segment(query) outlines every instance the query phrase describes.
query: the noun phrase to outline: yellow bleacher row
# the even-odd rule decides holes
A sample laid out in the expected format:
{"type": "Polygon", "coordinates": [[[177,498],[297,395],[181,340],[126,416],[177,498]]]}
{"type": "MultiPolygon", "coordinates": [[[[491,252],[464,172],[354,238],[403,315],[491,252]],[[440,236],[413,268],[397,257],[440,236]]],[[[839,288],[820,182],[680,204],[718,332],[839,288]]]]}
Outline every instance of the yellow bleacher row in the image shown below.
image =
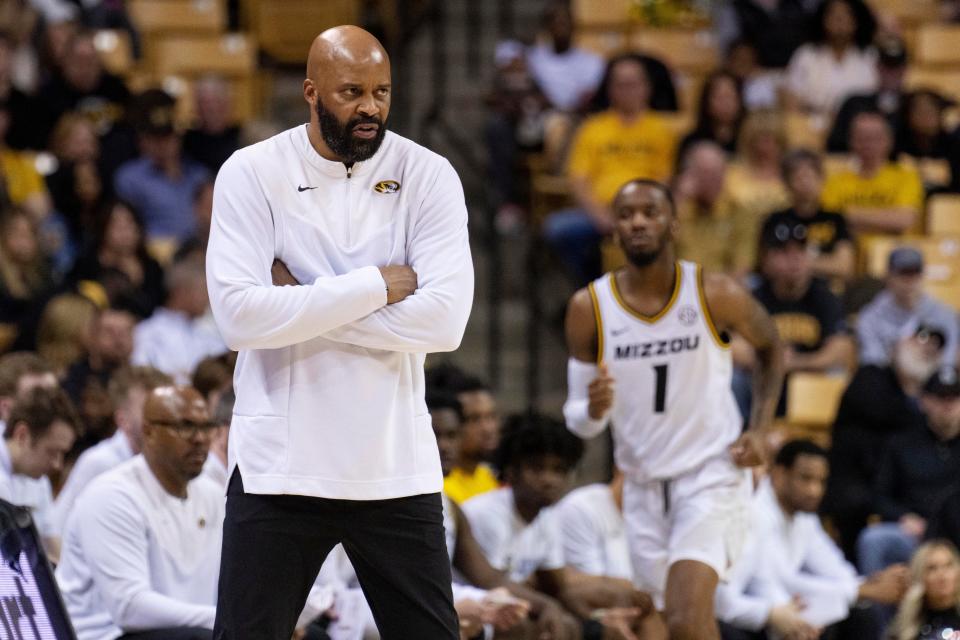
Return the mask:
{"type": "Polygon", "coordinates": [[[269,89],[269,76],[258,69],[258,52],[262,51],[281,63],[303,63],[310,43],[318,31],[337,24],[356,23],[360,12],[358,0],[325,0],[320,8],[316,0],[242,0],[241,15],[245,30],[240,33],[227,33],[226,0],[130,0],[127,5],[131,19],[141,34],[143,41],[143,60],[138,63],[134,58],[128,33],[121,31],[104,30],[97,34],[96,45],[108,69],[126,79],[134,91],[157,85],[174,94],[178,101],[178,115],[186,124],[193,116],[192,86],[197,79],[210,73],[224,77],[230,85],[235,119],[243,123],[262,113],[266,93],[269,89]]]}

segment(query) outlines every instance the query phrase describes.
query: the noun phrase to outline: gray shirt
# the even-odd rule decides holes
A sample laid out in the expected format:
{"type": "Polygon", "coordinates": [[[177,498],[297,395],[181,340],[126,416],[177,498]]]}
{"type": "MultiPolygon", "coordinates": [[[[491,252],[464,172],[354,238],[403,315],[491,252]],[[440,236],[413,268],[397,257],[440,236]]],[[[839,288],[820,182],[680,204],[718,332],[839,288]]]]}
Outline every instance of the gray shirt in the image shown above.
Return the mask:
{"type": "Polygon", "coordinates": [[[942,330],[947,338],[942,358],[945,363],[952,363],[956,357],[958,341],[957,314],[947,306],[924,294],[916,308],[911,310],[899,306],[890,292],[885,290],[878,294],[871,303],[861,311],[857,324],[857,335],[860,351],[860,364],[886,365],[890,362],[895,344],[902,337],[915,331],[917,326],[922,324],[942,330]]]}

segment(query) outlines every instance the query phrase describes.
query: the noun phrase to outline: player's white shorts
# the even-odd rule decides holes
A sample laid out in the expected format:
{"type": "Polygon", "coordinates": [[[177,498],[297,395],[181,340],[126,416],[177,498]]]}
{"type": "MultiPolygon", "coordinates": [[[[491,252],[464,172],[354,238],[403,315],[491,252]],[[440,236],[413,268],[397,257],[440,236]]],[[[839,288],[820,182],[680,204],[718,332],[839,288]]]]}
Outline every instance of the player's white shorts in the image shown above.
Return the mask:
{"type": "Polygon", "coordinates": [[[722,579],[738,556],[748,528],[750,484],[749,471],[737,468],[727,455],[709,460],[699,467],[671,480],[634,482],[627,477],[624,488],[623,507],[629,548],[637,586],[651,595],[656,606],[662,610],[664,606],[664,593],[669,567],[681,559],[699,561],[713,568],[722,579]]]}

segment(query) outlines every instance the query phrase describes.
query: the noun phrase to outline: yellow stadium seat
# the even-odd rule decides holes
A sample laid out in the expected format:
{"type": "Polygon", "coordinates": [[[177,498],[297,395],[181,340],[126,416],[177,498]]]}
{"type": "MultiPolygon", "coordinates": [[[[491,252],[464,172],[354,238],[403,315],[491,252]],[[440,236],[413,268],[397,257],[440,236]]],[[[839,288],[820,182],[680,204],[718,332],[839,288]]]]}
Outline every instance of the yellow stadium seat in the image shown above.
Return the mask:
{"type": "Polygon", "coordinates": [[[832,426],[843,394],[848,384],[847,378],[843,376],[809,372],[796,372],[789,376],[787,382],[787,420],[788,424],[814,428],[828,428],[832,426]]]}
{"type": "Polygon", "coordinates": [[[905,78],[905,84],[908,90],[925,89],[931,89],[960,102],[960,67],[951,69],[939,69],[923,67],[910,67],[905,78]]]}
{"type": "Polygon", "coordinates": [[[938,237],[945,236],[960,236],[960,195],[952,194],[938,194],[933,196],[928,200],[927,213],[927,231],[929,235],[938,237]]]}
{"type": "Polygon", "coordinates": [[[924,290],[935,298],[956,309],[960,309],[960,250],[960,237],[954,236],[933,237],[923,236],[908,236],[898,237],[873,235],[862,237],[858,240],[866,274],[878,278],[883,278],[886,274],[889,253],[898,246],[911,246],[920,251],[924,258],[924,290]]]}
{"type": "Polygon", "coordinates": [[[156,42],[148,65],[155,74],[161,76],[172,75],[195,76],[207,74],[215,74],[230,77],[248,77],[256,71],[256,48],[247,36],[240,34],[206,36],[173,36],[156,42]]]}
{"type": "Polygon", "coordinates": [[[687,111],[671,112],[659,112],[658,115],[664,122],[675,138],[680,139],[692,130],[695,124],[696,118],[694,111],[688,109],[687,111]]]}
{"type": "Polygon", "coordinates": [[[699,29],[656,28],[649,27],[637,29],[630,35],[630,47],[659,58],[672,69],[680,72],[704,75],[715,69],[719,65],[720,55],[715,40],[709,30],[699,29]]]}
{"type": "Polygon", "coordinates": [[[788,145],[790,149],[805,148],[815,150],[822,150],[825,146],[827,134],[826,123],[814,116],[795,112],[787,113],[784,121],[788,145]]]}
{"type": "Polygon", "coordinates": [[[627,45],[626,33],[622,30],[606,29],[581,29],[576,32],[575,39],[577,46],[597,54],[605,58],[609,58],[626,49],[627,45]]]}
{"type": "Polygon", "coordinates": [[[226,10],[224,0],[130,0],[127,4],[130,17],[139,31],[145,34],[180,32],[198,32],[215,33],[222,32],[226,25],[226,10]]]}
{"type": "Polygon", "coordinates": [[[630,8],[631,0],[573,0],[571,7],[575,24],[579,27],[602,26],[621,26],[630,20],[630,8]]]}
{"type": "Polygon", "coordinates": [[[952,66],[960,63],[960,25],[934,24],[928,24],[921,27],[917,34],[917,40],[914,53],[917,64],[921,66],[952,66]]]}
{"type": "Polygon", "coordinates": [[[868,0],[868,4],[876,13],[889,15],[896,18],[905,25],[912,25],[940,20],[940,9],[939,0],[868,0]]]}
{"type": "Polygon", "coordinates": [[[357,0],[323,0],[322,4],[314,0],[244,0],[243,6],[245,21],[262,50],[278,61],[293,64],[304,65],[310,45],[317,34],[330,27],[342,24],[358,24],[361,18],[361,2],[357,0]]]}
{"type": "Polygon", "coordinates": [[[125,31],[115,30],[99,30],[94,37],[94,44],[105,68],[111,73],[125,77],[134,68],[134,59],[132,53],[132,48],[129,34],[125,31]]]}

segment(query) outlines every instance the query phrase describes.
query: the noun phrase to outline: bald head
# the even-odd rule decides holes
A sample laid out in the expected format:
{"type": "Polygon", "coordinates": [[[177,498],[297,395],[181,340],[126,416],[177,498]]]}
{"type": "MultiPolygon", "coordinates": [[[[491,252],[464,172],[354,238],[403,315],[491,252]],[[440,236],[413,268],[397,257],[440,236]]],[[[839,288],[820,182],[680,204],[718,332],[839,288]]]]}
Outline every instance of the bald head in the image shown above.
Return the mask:
{"type": "Polygon", "coordinates": [[[185,495],[187,483],[201,473],[208,454],[211,439],[215,426],[211,422],[207,403],[199,392],[191,387],[181,386],[160,386],[150,392],[144,405],[143,455],[154,474],[168,492],[181,498],[185,495]]]}
{"type": "Polygon", "coordinates": [[[379,41],[368,32],[355,26],[339,26],[323,32],[314,40],[309,53],[306,78],[303,86],[305,99],[311,107],[311,122],[308,130],[312,146],[325,159],[350,165],[371,158],[380,147],[386,132],[384,127],[391,103],[391,75],[389,57],[379,41]]]}
{"type": "Polygon", "coordinates": [[[144,421],[162,424],[177,424],[184,421],[188,421],[201,423],[210,421],[206,403],[201,394],[195,388],[184,386],[159,386],[150,392],[144,404],[144,421]]]}
{"type": "Polygon", "coordinates": [[[351,25],[344,25],[327,29],[315,38],[310,49],[307,65],[307,77],[314,80],[328,72],[330,68],[339,65],[386,65],[389,69],[389,57],[378,39],[364,29],[351,25]]]}

